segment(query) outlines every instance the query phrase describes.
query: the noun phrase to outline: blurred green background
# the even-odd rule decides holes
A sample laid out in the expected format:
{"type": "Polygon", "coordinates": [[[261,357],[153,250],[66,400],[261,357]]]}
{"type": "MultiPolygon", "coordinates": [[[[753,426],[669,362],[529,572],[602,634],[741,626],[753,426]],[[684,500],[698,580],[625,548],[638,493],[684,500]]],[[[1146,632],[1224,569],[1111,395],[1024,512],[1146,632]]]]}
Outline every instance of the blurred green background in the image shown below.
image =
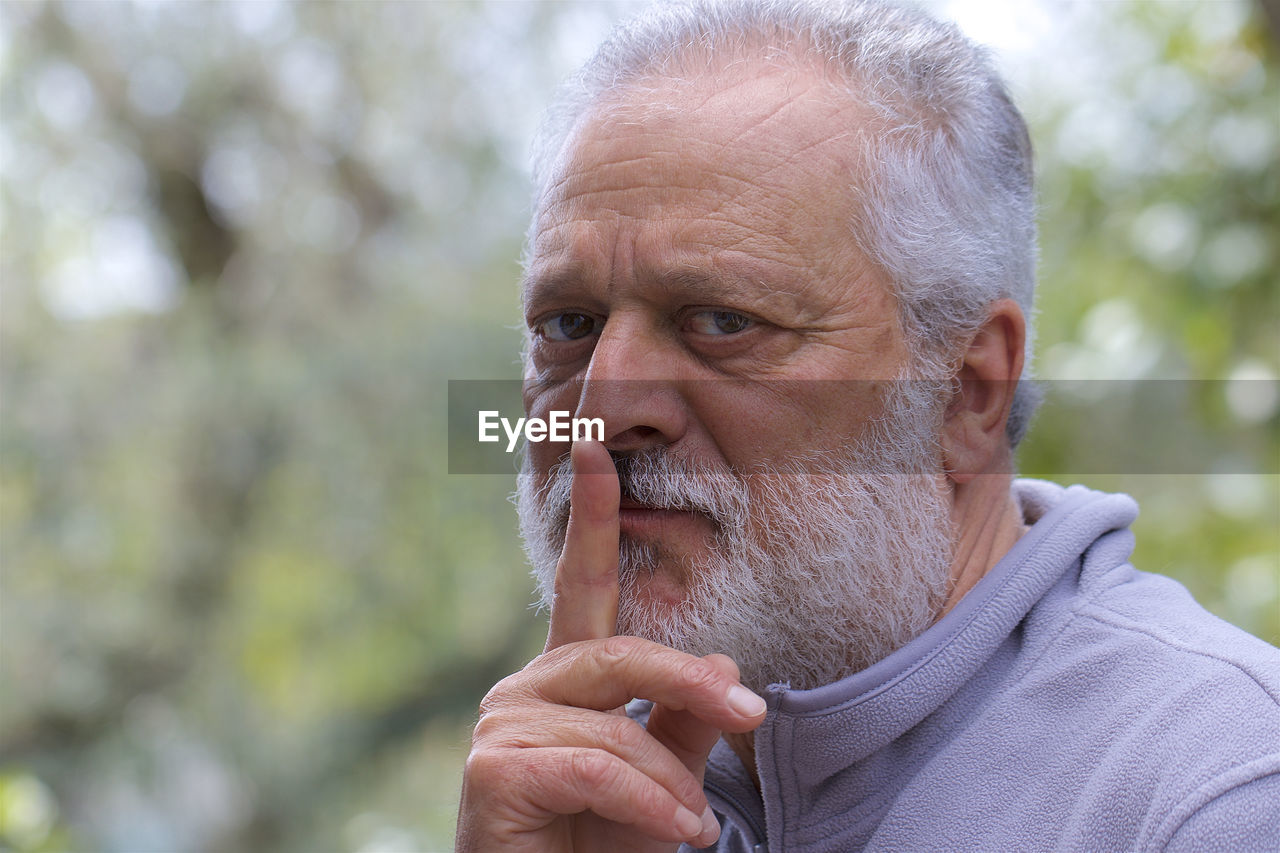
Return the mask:
{"type": "MultiPolygon", "coordinates": [[[[539,649],[543,629],[514,531],[510,477],[448,475],[444,433],[446,380],[516,377],[518,254],[527,211],[526,141],[554,85],[634,3],[7,2],[0,6],[0,572],[0,849],[126,851],[396,851],[449,849],[460,767],[478,697],[539,649]]],[[[1054,379],[1196,379],[1195,411],[1223,440],[1163,473],[1072,475],[1079,424],[1043,417],[1021,459],[1025,471],[1133,492],[1143,503],[1136,565],[1178,577],[1215,613],[1273,642],[1280,640],[1280,311],[1277,306],[1280,116],[1276,24],[1250,2],[1053,3],[976,0],[934,6],[994,49],[1033,128],[1041,177],[1040,375],[1054,379]],[[1241,427],[1263,440],[1244,447],[1229,439],[1241,427]]]]}

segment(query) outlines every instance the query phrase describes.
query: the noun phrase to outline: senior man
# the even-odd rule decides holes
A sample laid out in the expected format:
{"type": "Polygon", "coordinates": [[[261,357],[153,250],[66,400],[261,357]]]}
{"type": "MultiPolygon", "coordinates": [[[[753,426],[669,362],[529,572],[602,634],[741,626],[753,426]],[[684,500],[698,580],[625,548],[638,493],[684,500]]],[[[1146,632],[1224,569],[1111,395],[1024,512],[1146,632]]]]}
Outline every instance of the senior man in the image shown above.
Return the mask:
{"type": "Polygon", "coordinates": [[[717,844],[724,850],[1280,849],[1280,657],[1275,649],[1205,614],[1178,584],[1130,567],[1132,499],[1012,478],[1013,452],[1034,406],[1023,376],[1035,264],[1031,154],[1024,124],[982,52],[923,14],[870,3],[731,2],[654,8],[620,29],[562,91],[541,134],[523,301],[529,332],[524,403],[531,416],[562,408],[605,421],[604,443],[531,444],[518,484],[521,527],[552,620],[545,652],[485,697],[465,775],[457,845],[464,850],[654,850],[717,844]]]}

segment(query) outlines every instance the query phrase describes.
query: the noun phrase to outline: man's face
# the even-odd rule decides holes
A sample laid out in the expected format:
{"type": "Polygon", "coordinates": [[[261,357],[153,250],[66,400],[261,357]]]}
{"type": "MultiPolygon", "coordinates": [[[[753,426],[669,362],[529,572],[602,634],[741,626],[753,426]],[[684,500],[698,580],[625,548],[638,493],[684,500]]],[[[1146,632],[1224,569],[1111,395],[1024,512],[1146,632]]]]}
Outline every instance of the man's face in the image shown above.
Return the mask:
{"type": "MultiPolygon", "coordinates": [[[[632,489],[624,470],[620,528],[624,544],[622,615],[641,614],[656,626],[703,596],[714,562],[733,551],[728,538],[740,536],[739,570],[761,574],[760,560],[779,562],[799,555],[774,553],[787,541],[813,538],[813,531],[785,529],[802,498],[821,494],[826,505],[854,497],[838,481],[857,452],[911,445],[913,470],[928,470],[932,419],[923,428],[911,411],[886,411],[889,390],[909,365],[904,337],[889,287],[856,248],[850,232],[853,174],[839,143],[844,129],[858,126],[858,109],[809,74],[753,68],[690,87],[667,84],[586,118],[571,137],[538,214],[523,302],[531,334],[525,400],[529,415],[543,417],[556,408],[603,419],[610,450],[665,462],[641,465],[632,489]],[[833,489],[794,485],[806,473],[833,489]],[[719,483],[716,495],[691,495],[701,484],[719,483]],[[684,485],[664,493],[660,483],[674,480],[684,485]],[[897,434],[884,432],[887,414],[897,434]],[[782,471],[793,483],[779,488],[782,471]]],[[[543,504],[565,445],[530,443],[522,488],[522,515],[543,504]]],[[[859,492],[882,526],[906,528],[882,512],[896,497],[859,492]]],[[[562,506],[527,526],[549,528],[553,546],[562,506]]],[[[730,582],[733,571],[721,564],[717,583],[730,582]]],[[[858,544],[841,537],[840,556],[858,544]]],[[[849,518],[824,516],[829,524],[846,524],[849,518]]],[[[928,574],[936,575],[937,554],[931,554],[928,574]]],[[[932,525],[939,516],[936,500],[929,510],[932,525]]],[[[925,477],[932,501],[936,483],[925,477]]]]}

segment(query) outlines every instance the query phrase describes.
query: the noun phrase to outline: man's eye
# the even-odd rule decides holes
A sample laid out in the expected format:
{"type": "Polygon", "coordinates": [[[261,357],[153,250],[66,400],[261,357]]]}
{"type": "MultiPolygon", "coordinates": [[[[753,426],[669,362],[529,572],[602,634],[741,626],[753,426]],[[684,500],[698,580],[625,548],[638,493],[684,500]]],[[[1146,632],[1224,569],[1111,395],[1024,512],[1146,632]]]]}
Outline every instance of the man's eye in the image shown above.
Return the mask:
{"type": "Polygon", "coordinates": [[[703,311],[696,314],[691,318],[690,327],[692,331],[703,334],[714,335],[731,335],[742,331],[752,325],[753,321],[749,318],[739,313],[728,311],[703,311]]]}
{"type": "Polygon", "coordinates": [[[594,318],[586,314],[567,312],[552,316],[538,325],[535,331],[546,339],[560,342],[576,340],[585,337],[594,331],[596,323],[594,318]]]}

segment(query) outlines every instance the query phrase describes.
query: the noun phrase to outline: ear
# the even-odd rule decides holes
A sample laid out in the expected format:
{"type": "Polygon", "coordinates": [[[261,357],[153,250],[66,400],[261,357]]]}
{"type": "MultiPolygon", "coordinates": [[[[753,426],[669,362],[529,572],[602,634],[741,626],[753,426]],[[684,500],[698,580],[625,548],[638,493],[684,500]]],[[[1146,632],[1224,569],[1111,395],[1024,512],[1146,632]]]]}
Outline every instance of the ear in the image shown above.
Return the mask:
{"type": "Polygon", "coordinates": [[[958,388],[947,409],[942,432],[944,459],[949,479],[962,485],[982,473],[1008,473],[1012,468],[1011,452],[1005,430],[1017,382],[1022,372],[1026,335],[1026,320],[1019,306],[1011,299],[1001,299],[990,305],[987,319],[970,341],[962,356],[957,376],[958,388]]]}

